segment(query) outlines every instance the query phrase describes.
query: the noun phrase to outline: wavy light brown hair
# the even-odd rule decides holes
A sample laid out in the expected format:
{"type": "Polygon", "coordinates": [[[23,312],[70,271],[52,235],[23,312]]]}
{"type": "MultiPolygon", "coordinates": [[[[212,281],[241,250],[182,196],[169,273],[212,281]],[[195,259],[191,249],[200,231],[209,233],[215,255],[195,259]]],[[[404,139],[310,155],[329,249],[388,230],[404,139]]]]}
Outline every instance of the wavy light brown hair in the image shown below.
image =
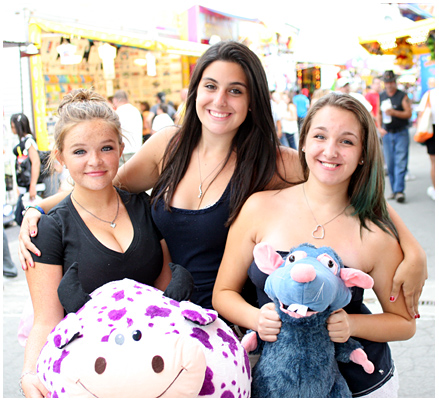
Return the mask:
{"type": "Polygon", "coordinates": [[[361,157],[364,161],[363,165],[358,165],[350,180],[348,188],[348,196],[351,204],[354,208],[354,215],[358,216],[361,226],[368,229],[366,220],[370,220],[382,229],[398,238],[396,229],[389,216],[384,194],[385,184],[384,161],[379,139],[373,118],[361,102],[350,95],[332,92],[321,98],[310,108],[301,128],[298,149],[300,162],[305,179],[308,179],[309,172],[304,153],[302,149],[314,117],[318,111],[328,106],[337,108],[351,112],[356,118],[361,128],[362,152],[361,157]]]}

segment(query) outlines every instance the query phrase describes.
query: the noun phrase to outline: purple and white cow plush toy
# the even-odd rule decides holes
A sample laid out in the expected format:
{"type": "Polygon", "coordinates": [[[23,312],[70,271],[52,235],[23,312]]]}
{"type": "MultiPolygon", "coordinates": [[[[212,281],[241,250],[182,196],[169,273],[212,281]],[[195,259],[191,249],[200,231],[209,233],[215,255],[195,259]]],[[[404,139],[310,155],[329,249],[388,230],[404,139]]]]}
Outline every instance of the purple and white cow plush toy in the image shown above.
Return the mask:
{"type": "Polygon", "coordinates": [[[135,397],[139,398],[166,397],[250,397],[251,374],[249,360],[246,352],[231,329],[220,319],[215,311],[202,308],[188,301],[179,301],[165,296],[174,281],[174,290],[181,293],[183,288],[175,279],[182,268],[173,266],[173,279],[165,293],[152,287],[127,279],[107,283],[89,295],[84,293],[77,280],[77,268],[74,264],[65,275],[58,291],[61,301],[68,312],[76,304],[72,311],[51,332],[37,362],[37,374],[53,397],[135,397]],[[73,300],[77,294],[85,297],[85,305],[73,300]],[[68,294],[63,293],[62,287],[68,288],[68,294]],[[70,281],[67,287],[64,282],[70,281]]]}

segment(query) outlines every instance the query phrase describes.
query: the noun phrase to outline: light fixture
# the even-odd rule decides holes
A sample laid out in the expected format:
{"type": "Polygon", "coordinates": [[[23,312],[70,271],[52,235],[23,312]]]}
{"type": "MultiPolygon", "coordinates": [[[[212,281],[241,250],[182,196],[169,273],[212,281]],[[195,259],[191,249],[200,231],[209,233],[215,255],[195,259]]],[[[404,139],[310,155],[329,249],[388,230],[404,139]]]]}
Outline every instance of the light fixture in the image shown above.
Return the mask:
{"type": "Polygon", "coordinates": [[[148,52],[145,57],[146,58],[147,66],[147,75],[150,76],[155,76],[157,75],[156,68],[156,58],[152,52],[148,52]]]}
{"type": "Polygon", "coordinates": [[[32,43],[30,43],[26,48],[25,52],[30,55],[34,55],[39,53],[39,51],[37,47],[32,43]]]}

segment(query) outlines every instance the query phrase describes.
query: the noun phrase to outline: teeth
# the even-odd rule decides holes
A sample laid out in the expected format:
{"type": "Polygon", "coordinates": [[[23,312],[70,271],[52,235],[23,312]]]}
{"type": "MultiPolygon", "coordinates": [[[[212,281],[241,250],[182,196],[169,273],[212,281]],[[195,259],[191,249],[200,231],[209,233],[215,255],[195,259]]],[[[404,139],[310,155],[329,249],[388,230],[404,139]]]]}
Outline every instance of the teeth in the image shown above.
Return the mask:
{"type": "Polygon", "coordinates": [[[305,316],[308,310],[308,307],[303,305],[297,304],[291,304],[288,308],[287,310],[292,312],[296,312],[298,314],[302,316],[305,316]]]}
{"type": "Polygon", "coordinates": [[[212,116],[220,118],[222,118],[226,117],[230,114],[226,113],[219,113],[211,111],[212,112],[210,112],[212,116]]]}
{"type": "Polygon", "coordinates": [[[322,165],[326,167],[330,167],[334,168],[337,167],[337,164],[333,164],[322,162],[322,165]]]}

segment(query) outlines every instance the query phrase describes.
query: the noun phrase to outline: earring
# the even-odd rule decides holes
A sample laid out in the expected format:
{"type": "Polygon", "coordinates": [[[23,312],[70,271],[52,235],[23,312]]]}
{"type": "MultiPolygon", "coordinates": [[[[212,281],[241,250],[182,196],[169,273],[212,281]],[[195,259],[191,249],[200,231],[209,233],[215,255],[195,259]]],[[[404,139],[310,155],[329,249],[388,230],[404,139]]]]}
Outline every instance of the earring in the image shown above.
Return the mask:
{"type": "Polygon", "coordinates": [[[303,147],[301,151],[304,152],[305,152],[305,148],[303,147]]]}
{"type": "Polygon", "coordinates": [[[362,159],[359,164],[362,165],[364,164],[364,160],[362,159]]]}

